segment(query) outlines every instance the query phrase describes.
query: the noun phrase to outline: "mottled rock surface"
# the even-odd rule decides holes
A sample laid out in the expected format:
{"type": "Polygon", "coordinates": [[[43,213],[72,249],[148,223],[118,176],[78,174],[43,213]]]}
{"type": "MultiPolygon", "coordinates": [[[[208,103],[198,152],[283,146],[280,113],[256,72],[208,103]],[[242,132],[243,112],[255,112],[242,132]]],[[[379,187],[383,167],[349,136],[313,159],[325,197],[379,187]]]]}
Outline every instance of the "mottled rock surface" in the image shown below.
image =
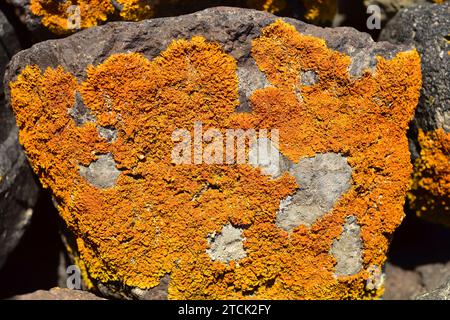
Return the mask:
{"type": "MultiPolygon", "coordinates": [[[[410,169],[406,130],[419,96],[420,70],[418,56],[410,47],[373,42],[369,36],[350,28],[322,29],[286,17],[283,21],[268,13],[244,9],[214,8],[190,15],[131,23],[114,23],[86,30],[64,39],[44,42],[18,54],[9,66],[7,78],[12,84],[8,94],[21,129],[21,137],[33,167],[44,184],[52,190],[61,214],[77,241],[73,249],[88,287],[96,287],[102,294],[123,298],[143,298],[155,288],[167,291],[167,298],[265,298],[290,299],[379,297],[381,288],[380,271],[384,263],[390,236],[403,218],[403,200],[408,188],[410,169]],[[263,159],[277,159],[282,162],[261,167],[233,162],[225,164],[206,164],[197,150],[187,153],[192,163],[174,165],[171,157],[175,144],[173,132],[184,128],[187,135],[195,131],[197,121],[202,123],[205,134],[255,129],[261,139],[262,131],[279,130],[279,142],[262,151],[263,159]],[[317,211],[313,217],[300,218],[285,228],[276,223],[282,207],[293,216],[305,216],[306,210],[289,211],[288,197],[292,197],[317,211]],[[97,170],[113,173],[112,179],[102,180],[97,170]],[[112,140],[100,128],[108,128],[115,133],[112,140]],[[354,262],[351,267],[342,260],[347,258],[354,262]]],[[[221,139],[205,141],[205,153],[221,139]]],[[[216,153],[224,160],[225,148],[216,153]]]]}
{"type": "Polygon", "coordinates": [[[410,147],[415,163],[414,183],[409,197],[412,209],[421,217],[450,226],[450,84],[450,2],[441,5],[433,4],[423,5],[401,10],[384,29],[381,35],[381,39],[400,44],[411,44],[415,46],[421,56],[423,83],[420,100],[410,133],[410,147]]]}
{"type": "Polygon", "coordinates": [[[364,0],[364,4],[368,7],[374,5],[379,6],[381,10],[381,17],[383,25],[389,21],[394,15],[402,9],[433,2],[437,3],[441,3],[447,0],[364,0]]]}
{"type": "Polygon", "coordinates": [[[450,281],[447,281],[445,284],[434,290],[426,293],[417,297],[416,296],[416,300],[450,300],[450,281]]]}
{"type": "Polygon", "coordinates": [[[79,290],[75,290],[64,288],[60,288],[56,287],[49,290],[39,290],[32,293],[15,296],[9,299],[14,300],[105,300],[105,299],[88,292],[79,290]]]}
{"type": "MultiPolygon", "coordinates": [[[[33,177],[26,158],[18,142],[17,129],[12,111],[4,104],[3,81],[0,84],[0,267],[2,266],[8,254],[16,245],[20,239],[31,217],[32,212],[31,208],[37,199],[37,188],[34,182],[33,177]]],[[[3,78],[5,68],[10,59],[19,49],[19,44],[12,28],[6,19],[2,12],[0,12],[0,78],[3,78]]]]}

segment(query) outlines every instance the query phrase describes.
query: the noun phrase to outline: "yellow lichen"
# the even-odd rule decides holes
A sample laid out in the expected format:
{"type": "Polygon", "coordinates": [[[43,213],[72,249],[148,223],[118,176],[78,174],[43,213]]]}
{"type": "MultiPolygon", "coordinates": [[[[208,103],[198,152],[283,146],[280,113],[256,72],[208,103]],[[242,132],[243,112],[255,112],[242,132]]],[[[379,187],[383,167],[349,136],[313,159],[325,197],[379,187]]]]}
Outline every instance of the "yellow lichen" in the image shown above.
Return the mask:
{"type": "Polygon", "coordinates": [[[120,16],[127,21],[137,21],[152,17],[153,15],[153,10],[148,1],[136,0],[115,0],[123,6],[120,12],[120,16]]]}
{"type": "Polygon", "coordinates": [[[286,8],[286,0],[247,0],[247,3],[248,7],[253,8],[259,10],[266,11],[272,13],[277,13],[286,8]]]}
{"type": "Polygon", "coordinates": [[[431,221],[444,224],[450,227],[450,133],[446,132],[442,129],[425,133],[422,131],[419,132],[419,141],[421,149],[420,156],[415,162],[412,189],[409,194],[410,206],[419,216],[431,221]]]}
{"type": "Polygon", "coordinates": [[[78,239],[78,251],[92,281],[119,283],[144,289],[155,287],[166,274],[170,274],[169,297],[195,299],[246,298],[285,299],[359,299],[377,297],[383,289],[367,290],[368,266],[383,266],[390,236],[403,219],[403,203],[408,186],[411,167],[405,131],[418,99],[421,80],[419,57],[415,51],[400,53],[390,61],[379,57],[375,73],[366,72],[360,79],[352,79],[347,71],[351,61],[350,57],[329,49],[324,40],[298,33],[293,26],[279,20],[262,30],[262,36],[253,41],[252,56],[273,86],[255,91],[251,97],[252,113],[235,113],[239,104],[236,61],[216,44],[207,42],[201,37],[175,41],[153,61],[135,53],[113,55],[99,65],[88,67],[86,80],[80,83],[61,67],[47,69],[42,73],[37,66],[27,66],[11,85],[12,104],[20,130],[20,141],[24,145],[33,168],[45,187],[50,187],[59,205],[59,212],[78,239]],[[275,224],[280,201],[298,189],[295,179],[287,173],[276,179],[262,175],[259,169],[246,165],[175,165],[171,163],[172,133],[177,127],[193,130],[194,121],[202,121],[204,128],[253,128],[280,129],[280,151],[294,162],[317,153],[332,152],[344,154],[353,169],[353,185],[329,213],[309,228],[301,224],[289,234],[275,224]],[[335,259],[329,253],[333,241],[340,236],[345,219],[349,215],[355,216],[361,229],[364,269],[354,276],[338,277],[334,275],[335,259]],[[208,257],[208,235],[220,231],[227,222],[242,228],[247,257],[227,265],[208,257]],[[96,188],[79,175],[78,165],[89,165],[100,154],[111,153],[121,173],[114,187],[106,189],[96,188]],[[68,114],[75,101],[75,91],[79,93],[97,120],[78,127],[68,114]],[[99,136],[96,125],[117,128],[118,139],[110,143],[99,136]],[[311,69],[317,73],[319,82],[311,86],[302,86],[298,75],[311,69]]]}
{"type": "Polygon", "coordinates": [[[306,8],[305,19],[309,22],[317,24],[333,21],[337,11],[337,5],[336,0],[302,0],[303,4],[306,8]]]}

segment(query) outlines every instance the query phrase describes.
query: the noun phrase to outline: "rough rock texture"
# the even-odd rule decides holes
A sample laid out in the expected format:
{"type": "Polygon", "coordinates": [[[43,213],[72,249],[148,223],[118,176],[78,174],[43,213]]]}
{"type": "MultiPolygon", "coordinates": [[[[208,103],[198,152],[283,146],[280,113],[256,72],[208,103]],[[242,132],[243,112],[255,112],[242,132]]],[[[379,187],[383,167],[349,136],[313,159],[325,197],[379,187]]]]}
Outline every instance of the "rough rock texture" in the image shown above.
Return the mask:
{"type": "MultiPolygon", "coordinates": [[[[3,83],[1,81],[0,86],[0,267],[2,266],[9,252],[15,247],[23,233],[31,217],[32,210],[30,209],[37,199],[37,188],[34,182],[33,177],[26,158],[18,141],[18,132],[12,111],[4,105],[3,83]]],[[[3,78],[4,71],[9,60],[19,49],[19,45],[12,28],[4,16],[0,11],[0,78],[3,78]]]]}
{"type": "Polygon", "coordinates": [[[163,17],[190,13],[207,8],[218,6],[227,6],[251,8],[277,14],[290,16],[296,18],[301,18],[311,23],[318,24],[329,24],[333,19],[336,13],[336,0],[303,0],[299,1],[273,0],[201,0],[194,1],[184,0],[72,0],[65,1],[54,0],[5,0],[15,6],[21,20],[33,34],[36,40],[50,39],[56,36],[69,34],[110,21],[118,20],[137,21],[152,17],[163,17]]]}
{"type": "Polygon", "coordinates": [[[412,209],[420,216],[430,220],[443,223],[450,226],[450,84],[450,2],[440,5],[424,5],[402,10],[386,27],[381,34],[381,39],[400,44],[414,44],[421,56],[423,83],[419,105],[412,126],[410,137],[410,146],[415,164],[414,183],[409,197],[412,209]]]}
{"type": "Polygon", "coordinates": [[[450,277],[450,263],[428,263],[417,266],[411,269],[405,269],[390,263],[388,263],[386,267],[386,286],[383,298],[387,300],[397,300],[414,299],[428,292],[432,292],[438,289],[446,283],[450,277]]]}
{"type": "Polygon", "coordinates": [[[85,291],[62,288],[55,287],[49,290],[39,290],[35,292],[27,294],[20,295],[10,298],[10,300],[106,300],[91,293],[85,291]]]}
{"type": "MultiPolygon", "coordinates": [[[[403,219],[403,205],[411,168],[406,129],[418,100],[421,76],[418,54],[408,47],[373,42],[369,36],[349,28],[323,29],[290,19],[277,20],[272,14],[244,9],[214,8],[191,15],[132,23],[114,23],[86,30],[64,39],[40,43],[16,55],[9,66],[7,78],[11,83],[9,97],[21,129],[20,137],[35,171],[45,186],[52,190],[60,212],[76,239],[73,251],[86,283],[107,295],[137,298],[156,287],[167,291],[167,298],[276,298],[280,299],[345,298],[371,298],[381,295],[377,274],[384,262],[390,236],[403,219]],[[342,186],[313,183],[314,178],[326,178],[318,165],[304,166],[302,173],[313,186],[330,188],[330,199],[324,197],[329,212],[320,215],[311,226],[301,224],[287,231],[275,224],[283,200],[303,190],[295,176],[286,170],[278,177],[264,174],[260,168],[245,164],[236,164],[234,152],[223,165],[203,163],[198,135],[194,136],[195,153],[188,149],[186,157],[196,164],[174,164],[171,157],[175,147],[191,145],[190,134],[195,134],[198,122],[202,122],[202,131],[217,134],[203,145],[204,156],[214,146],[215,154],[224,159],[227,148],[220,149],[221,133],[255,129],[261,139],[263,131],[279,130],[278,152],[294,166],[309,158],[337,158],[338,170],[330,175],[343,173],[342,186]],[[113,186],[99,188],[80,175],[79,165],[86,167],[110,152],[120,173],[113,186]],[[210,258],[215,245],[211,235],[218,239],[227,225],[242,230],[242,253],[228,263],[210,258]],[[338,258],[329,253],[336,240],[343,251],[362,247],[357,274],[340,276],[335,274],[338,258]],[[263,73],[269,85],[253,92],[239,84],[239,74],[258,79],[263,73]],[[73,107],[81,101],[94,117],[86,122],[73,119],[73,107]],[[116,141],[111,141],[99,135],[99,127],[116,129],[116,141]],[[183,141],[175,140],[173,133],[185,128],[183,141]],[[312,70],[317,77],[303,77],[312,70]]],[[[236,249],[240,241],[220,241],[221,245],[236,249]]],[[[311,202],[324,199],[320,197],[308,197],[311,202]]]]}
{"type": "Polygon", "coordinates": [[[414,7],[412,6],[420,5],[433,2],[436,3],[443,3],[447,0],[364,0],[364,5],[367,7],[371,5],[375,5],[379,6],[381,10],[381,15],[382,23],[383,27],[391,18],[395,16],[396,13],[405,8],[414,7]]]}
{"type": "Polygon", "coordinates": [[[426,293],[417,297],[416,300],[450,300],[450,281],[447,281],[445,284],[434,290],[426,293]]]}

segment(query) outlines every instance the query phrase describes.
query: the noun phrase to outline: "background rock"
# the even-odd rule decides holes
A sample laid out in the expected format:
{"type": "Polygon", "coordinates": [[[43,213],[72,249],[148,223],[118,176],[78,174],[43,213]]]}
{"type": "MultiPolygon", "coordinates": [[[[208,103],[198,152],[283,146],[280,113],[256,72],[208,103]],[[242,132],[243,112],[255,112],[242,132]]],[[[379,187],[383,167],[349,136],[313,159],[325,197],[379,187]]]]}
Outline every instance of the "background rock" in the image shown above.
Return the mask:
{"type": "Polygon", "coordinates": [[[401,10],[389,23],[382,32],[380,39],[400,44],[411,44],[415,46],[421,56],[423,83],[420,100],[410,132],[410,148],[415,165],[414,182],[409,196],[411,208],[420,216],[430,220],[450,226],[450,84],[450,2],[441,5],[431,4],[417,6],[401,10]]]}
{"type": "MultiPolygon", "coordinates": [[[[36,201],[38,190],[26,158],[18,142],[17,129],[12,111],[4,104],[3,81],[0,84],[0,267],[3,265],[8,254],[17,244],[21,237],[32,215],[32,207],[36,201]]],[[[0,78],[3,78],[4,71],[9,60],[19,49],[19,45],[13,30],[3,14],[0,11],[0,78]]]]}
{"type": "Polygon", "coordinates": [[[12,300],[106,300],[91,293],[85,291],[68,289],[66,288],[60,288],[56,287],[49,290],[39,290],[35,292],[27,294],[15,296],[9,299],[12,300]]]}
{"type": "MultiPolygon", "coordinates": [[[[427,132],[442,128],[448,133],[450,129],[450,17],[450,3],[440,4],[430,4],[418,6],[401,10],[387,25],[380,36],[380,40],[388,41],[395,44],[407,44],[414,45],[421,56],[423,83],[420,100],[413,123],[415,133],[420,128],[427,132]]],[[[413,140],[412,150],[414,158],[418,158],[418,151],[417,140],[413,140]]]]}

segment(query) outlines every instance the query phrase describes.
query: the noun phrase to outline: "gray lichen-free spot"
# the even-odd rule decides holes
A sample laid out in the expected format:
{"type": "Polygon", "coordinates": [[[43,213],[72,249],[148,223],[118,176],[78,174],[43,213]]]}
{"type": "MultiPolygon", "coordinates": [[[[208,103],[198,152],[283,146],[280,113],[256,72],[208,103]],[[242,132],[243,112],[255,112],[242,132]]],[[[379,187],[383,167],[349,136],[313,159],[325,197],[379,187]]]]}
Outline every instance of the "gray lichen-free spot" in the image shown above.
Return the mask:
{"type": "Polygon", "coordinates": [[[337,262],[335,266],[335,276],[350,276],[359,272],[362,268],[362,252],[363,246],[360,233],[361,233],[361,229],[354,216],[346,217],[346,221],[343,227],[343,231],[338,239],[334,240],[330,253],[335,258],[337,262]]]}
{"type": "Polygon", "coordinates": [[[239,91],[240,101],[240,105],[237,111],[244,112],[250,112],[252,108],[249,100],[254,91],[258,89],[262,89],[271,86],[264,73],[260,71],[256,63],[253,58],[249,57],[245,62],[244,66],[238,66],[237,72],[238,80],[239,91]]]}
{"type": "Polygon", "coordinates": [[[301,84],[304,86],[311,86],[317,84],[319,80],[318,74],[314,71],[312,70],[307,70],[309,71],[301,72],[300,76],[301,82],[301,84]]]}
{"type": "Polygon", "coordinates": [[[117,140],[117,136],[118,134],[116,129],[112,127],[107,127],[97,126],[97,129],[99,133],[99,136],[105,139],[106,139],[107,142],[114,142],[117,140]]]}
{"type": "Polygon", "coordinates": [[[260,168],[262,174],[271,176],[272,178],[276,178],[282,175],[283,172],[288,170],[289,163],[279,151],[276,144],[272,139],[266,138],[259,138],[256,142],[250,145],[249,150],[249,162],[252,166],[260,168]]]}
{"type": "Polygon", "coordinates": [[[321,217],[328,213],[334,206],[340,197],[350,189],[352,170],[345,157],[338,154],[330,153],[318,154],[315,157],[302,159],[298,164],[293,164],[289,171],[295,178],[300,188],[295,194],[281,201],[279,211],[277,215],[276,224],[284,230],[289,231],[300,225],[304,225],[310,227],[321,217]]]}
{"type": "Polygon", "coordinates": [[[109,188],[113,187],[116,183],[116,181],[121,172],[117,168],[112,154],[109,153],[105,155],[99,155],[97,160],[93,162],[88,166],[84,166],[80,165],[80,175],[86,179],[89,183],[99,188],[109,188]]]}
{"type": "Polygon", "coordinates": [[[75,94],[75,101],[74,105],[70,110],[69,108],[68,113],[72,118],[77,126],[83,126],[85,123],[90,122],[96,122],[96,118],[86,106],[80,93],[77,91],[75,94]]]}
{"type": "Polygon", "coordinates": [[[206,252],[210,256],[213,261],[219,261],[227,264],[233,261],[237,261],[247,256],[243,246],[244,239],[242,234],[244,230],[237,228],[230,224],[224,226],[219,234],[214,233],[209,235],[208,240],[210,247],[206,252]]]}

